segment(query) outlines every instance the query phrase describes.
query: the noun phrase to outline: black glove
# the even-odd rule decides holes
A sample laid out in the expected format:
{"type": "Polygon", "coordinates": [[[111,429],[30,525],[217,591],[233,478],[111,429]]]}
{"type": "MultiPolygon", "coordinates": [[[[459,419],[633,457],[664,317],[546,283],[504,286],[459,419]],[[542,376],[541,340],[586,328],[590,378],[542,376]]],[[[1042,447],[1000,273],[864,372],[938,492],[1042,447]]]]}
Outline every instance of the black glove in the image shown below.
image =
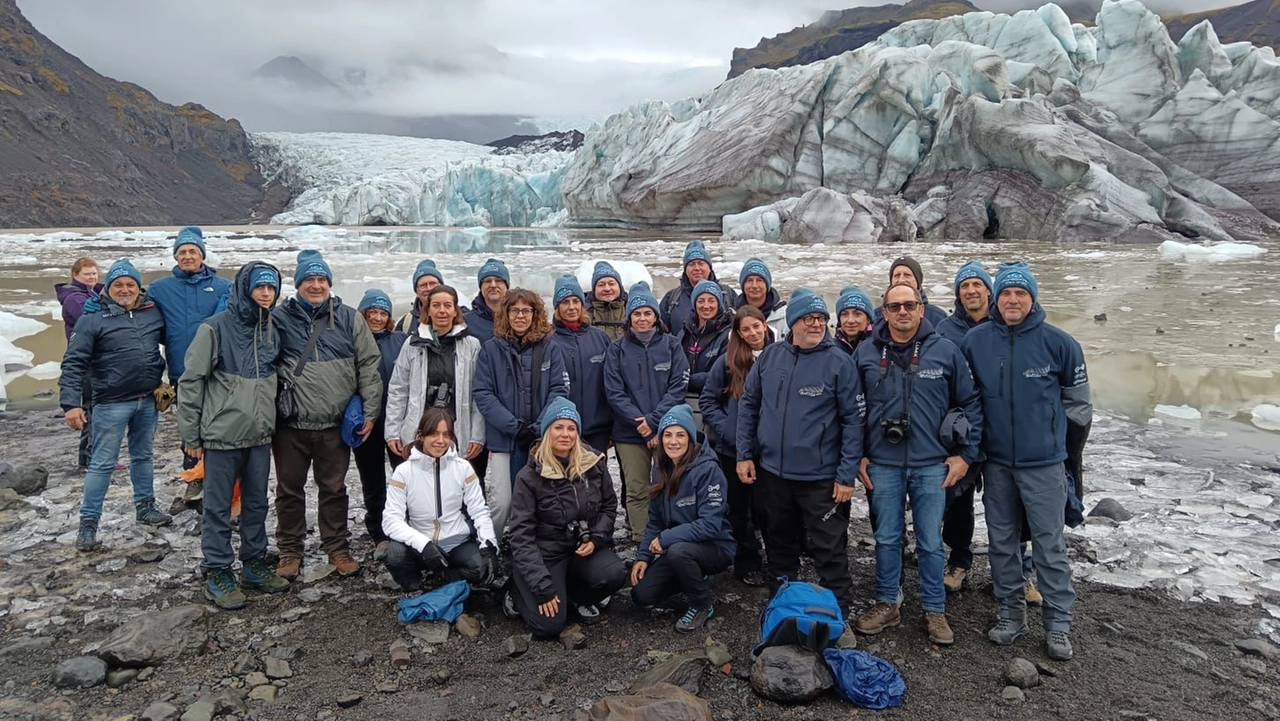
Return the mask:
{"type": "Polygon", "coordinates": [[[441,572],[449,566],[446,554],[435,541],[429,541],[420,552],[420,554],[423,564],[428,571],[435,572],[441,572]]]}
{"type": "Polygon", "coordinates": [[[515,437],[515,441],[518,447],[524,450],[528,449],[539,439],[532,424],[526,421],[520,421],[515,437]]]}
{"type": "Polygon", "coordinates": [[[1091,420],[1082,426],[1068,422],[1066,436],[1066,448],[1068,457],[1065,464],[1066,471],[1070,474],[1074,482],[1073,491],[1078,499],[1083,500],[1083,451],[1091,431],[1091,420]]]}
{"type": "Polygon", "coordinates": [[[486,542],[480,551],[481,557],[481,572],[479,585],[488,586],[492,585],[498,574],[498,555],[497,550],[491,542],[486,542]]]}

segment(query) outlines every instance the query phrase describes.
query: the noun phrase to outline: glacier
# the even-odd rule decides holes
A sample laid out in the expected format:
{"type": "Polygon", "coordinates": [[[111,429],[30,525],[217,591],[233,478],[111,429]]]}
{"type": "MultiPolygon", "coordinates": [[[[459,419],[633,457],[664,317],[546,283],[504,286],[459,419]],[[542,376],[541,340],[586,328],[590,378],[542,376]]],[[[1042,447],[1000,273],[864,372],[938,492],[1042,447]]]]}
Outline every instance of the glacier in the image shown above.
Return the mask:
{"type": "Polygon", "coordinates": [[[1280,66],[1271,50],[1242,43],[1223,46],[1206,21],[1173,43],[1160,19],[1135,0],[1106,0],[1093,28],[1074,23],[1053,3],[1011,15],[982,12],[904,23],[864,47],[811,65],[749,71],[696,99],[638,104],[610,117],[587,138],[560,180],[571,226],[720,231],[727,238],[817,243],[928,239],[1020,238],[1059,241],[1115,240],[1133,242],[1257,240],[1280,234],[1280,66]]]}

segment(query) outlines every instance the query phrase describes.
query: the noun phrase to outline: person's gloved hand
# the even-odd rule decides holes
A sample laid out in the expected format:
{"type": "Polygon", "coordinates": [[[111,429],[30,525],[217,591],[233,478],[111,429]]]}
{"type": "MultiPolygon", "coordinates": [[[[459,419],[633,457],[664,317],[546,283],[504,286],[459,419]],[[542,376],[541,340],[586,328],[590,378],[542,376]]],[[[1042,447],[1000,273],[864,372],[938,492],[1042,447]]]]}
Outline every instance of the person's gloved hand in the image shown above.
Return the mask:
{"type": "Polygon", "coordinates": [[[420,552],[421,559],[426,569],[433,572],[438,572],[442,571],[450,565],[444,552],[436,542],[430,540],[420,552]]]}
{"type": "Polygon", "coordinates": [[[480,585],[491,586],[497,577],[499,568],[497,548],[490,542],[486,542],[482,547],[480,552],[482,560],[481,576],[480,585]]]}
{"type": "Polygon", "coordinates": [[[532,424],[526,421],[520,421],[518,429],[515,438],[517,446],[525,450],[529,449],[538,438],[532,424]]]}

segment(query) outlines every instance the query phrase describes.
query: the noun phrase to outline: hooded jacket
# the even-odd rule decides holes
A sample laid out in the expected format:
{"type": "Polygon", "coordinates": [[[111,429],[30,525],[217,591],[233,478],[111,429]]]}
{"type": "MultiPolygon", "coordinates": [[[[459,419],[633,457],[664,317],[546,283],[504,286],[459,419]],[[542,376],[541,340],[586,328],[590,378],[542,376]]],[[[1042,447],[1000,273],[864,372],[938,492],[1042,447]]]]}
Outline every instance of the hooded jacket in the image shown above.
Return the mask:
{"type": "Polygon", "coordinates": [[[685,323],[677,339],[682,347],[690,368],[690,374],[687,394],[695,396],[701,393],[713,367],[726,354],[734,316],[732,312],[722,311],[719,315],[708,321],[700,330],[692,318],[685,323]]]}
{"type": "Polygon", "coordinates": [[[479,480],[471,465],[452,448],[439,460],[414,447],[411,451],[408,460],[397,467],[388,481],[382,527],[388,538],[421,552],[429,541],[439,542],[446,553],[472,536],[472,528],[467,519],[474,525],[474,533],[480,543],[497,546],[490,513],[479,480]],[[440,506],[437,514],[437,486],[439,490],[440,506]]]}
{"type": "Polygon", "coordinates": [[[855,484],[864,446],[864,400],[860,379],[852,359],[828,336],[812,349],[802,349],[788,341],[766,346],[748,376],[740,403],[736,436],[737,460],[754,460],[771,473],[784,479],[806,481],[833,481],[846,485],[855,484]]]}
{"type": "Polygon", "coordinates": [[[699,408],[705,424],[709,427],[710,435],[714,440],[714,448],[719,455],[732,459],[736,458],[736,432],[739,409],[739,400],[725,391],[728,382],[729,372],[727,355],[722,355],[715,363],[704,385],[699,397],[699,408]]]}
{"type": "Polygon", "coordinates": [[[1009,327],[992,305],[989,322],[979,325],[965,336],[962,349],[973,371],[980,392],[984,425],[982,447],[988,461],[1014,468],[1032,468],[1052,465],[1067,460],[1067,426],[1082,427],[1092,423],[1092,405],[1086,365],[1081,346],[1072,336],[1045,321],[1046,313],[1037,302],[1028,317],[1017,326],[1009,327]]]}
{"type": "Polygon", "coordinates": [[[935,326],[936,332],[959,347],[969,330],[990,320],[990,312],[982,321],[974,321],[967,312],[960,300],[956,299],[953,313],[935,326]]]}
{"type": "Polygon", "coordinates": [[[164,319],[159,309],[150,299],[146,289],[142,289],[135,310],[128,310],[112,300],[105,290],[87,302],[62,360],[59,384],[61,406],[64,411],[82,407],[82,384],[86,375],[91,379],[92,403],[98,405],[136,400],[153,392],[161,384],[165,361],[159,350],[164,336],[164,319]]]}
{"type": "MultiPolygon", "coordinates": [[[[685,319],[692,317],[694,306],[692,299],[692,292],[695,284],[689,282],[687,274],[682,271],[680,285],[666,293],[659,304],[661,320],[666,327],[674,332],[681,328],[685,319]]],[[[710,272],[709,280],[716,282],[722,291],[724,308],[736,308],[737,294],[730,286],[718,281],[714,269],[710,272]]]]}
{"type": "Polygon", "coordinates": [[[55,285],[56,296],[61,305],[64,330],[68,342],[74,331],[77,322],[82,316],[84,312],[84,305],[92,298],[101,293],[104,288],[102,284],[98,284],[92,289],[75,280],[55,285]]]}
{"type": "Polygon", "coordinates": [[[616,341],[623,336],[627,319],[626,307],[628,295],[624,289],[614,301],[605,301],[597,300],[592,292],[587,292],[585,306],[591,318],[592,325],[604,332],[611,342],[616,341]]]}
{"type": "MultiPolygon", "coordinates": [[[[766,323],[773,331],[775,338],[784,339],[790,330],[786,322],[786,309],[787,301],[782,299],[775,288],[769,286],[764,305],[758,309],[766,316],[766,323]]],[[[745,294],[740,294],[733,305],[735,311],[748,304],[745,294]]]]}
{"type": "MultiPolygon", "coordinates": [[[[583,324],[576,331],[555,319],[552,341],[560,350],[569,378],[569,399],[573,402],[581,416],[581,435],[586,436],[609,432],[613,425],[613,414],[604,392],[605,363],[611,342],[604,332],[590,325],[583,324]]],[[[608,449],[595,449],[603,452],[608,449]]]]}
{"type": "Polygon", "coordinates": [[[663,415],[676,405],[684,402],[689,380],[689,368],[685,354],[674,337],[658,328],[654,336],[647,345],[640,340],[628,324],[624,337],[611,345],[608,350],[605,367],[605,393],[614,415],[613,438],[615,443],[644,444],[650,439],[638,433],[634,419],[643,416],[651,430],[656,431],[663,415]]]}
{"type": "MultiPolygon", "coordinates": [[[[652,564],[654,556],[649,548],[653,538],[658,538],[664,552],[677,543],[712,543],[728,558],[732,558],[737,551],[727,513],[726,493],[727,483],[715,452],[700,436],[698,452],[681,478],[677,492],[673,497],[665,490],[650,498],[648,522],[637,550],[636,560],[652,564]]],[[[654,477],[656,483],[656,463],[654,477]]]]}
{"type": "MultiPolygon", "coordinates": [[[[929,302],[927,295],[923,290],[919,290],[920,296],[925,305],[925,312],[924,319],[930,322],[935,328],[945,320],[948,316],[945,310],[929,302]]],[[[873,324],[878,324],[884,317],[884,310],[883,303],[875,309],[875,316],[873,320],[873,324]]]]}
{"type": "Polygon", "coordinates": [[[165,343],[169,382],[176,384],[184,371],[184,362],[186,350],[203,321],[226,308],[232,289],[232,283],[224,278],[219,277],[215,269],[206,264],[192,274],[173,266],[172,275],[156,280],[148,289],[148,296],[163,312],[165,323],[165,343]]]}
{"type": "Polygon", "coordinates": [[[222,450],[250,448],[269,444],[276,429],[277,367],[282,348],[271,310],[261,308],[252,297],[251,279],[259,268],[271,268],[279,277],[279,269],[264,262],[250,262],[237,273],[227,309],[206,320],[200,325],[184,359],[185,370],[178,383],[176,414],[183,447],[222,450]]]}
{"type": "Polygon", "coordinates": [[[473,301],[470,308],[463,308],[464,317],[467,327],[473,336],[483,345],[490,339],[494,337],[494,330],[495,320],[493,312],[485,302],[483,295],[478,294],[473,301]]]}
{"type": "Polygon", "coordinates": [[[351,307],[343,304],[340,298],[332,295],[315,310],[295,297],[286,300],[273,310],[273,319],[280,333],[283,352],[278,370],[281,378],[292,381],[299,414],[291,426],[301,430],[326,430],[340,427],[345,409],[351,397],[358,393],[362,399],[366,422],[375,421],[382,406],[383,385],[379,370],[381,355],[372,333],[364,319],[351,307]],[[295,378],[294,370],[314,327],[320,327],[320,333],[312,355],[299,378],[295,378]]]}
{"type": "Polygon", "coordinates": [[[549,601],[557,593],[546,563],[557,562],[573,553],[578,546],[577,540],[569,536],[568,523],[575,521],[585,521],[597,550],[611,546],[617,511],[617,500],[604,454],[595,454],[596,462],[582,478],[568,479],[559,474],[549,475],[532,455],[528,464],[518,472],[514,487],[508,524],[508,533],[514,570],[526,581],[539,604],[549,601]]]}
{"type": "Polygon", "coordinates": [[[416,331],[401,347],[387,386],[386,420],[384,433],[386,441],[399,440],[407,446],[415,441],[419,422],[426,406],[431,383],[431,368],[433,361],[452,361],[453,367],[455,430],[458,447],[465,450],[470,443],[485,444],[485,419],[472,399],[472,389],[481,346],[465,325],[456,325],[449,334],[437,342],[416,331]],[[448,352],[444,345],[452,345],[452,353],[448,352]]]}
{"type": "Polygon", "coordinates": [[[851,356],[853,356],[858,348],[867,340],[872,337],[872,329],[865,330],[852,339],[848,338],[842,330],[838,328],[835,332],[834,337],[837,347],[843,350],[851,356]]]}
{"type": "Polygon", "coordinates": [[[874,463],[899,467],[920,467],[939,464],[953,454],[942,442],[939,431],[950,409],[961,408],[970,425],[966,446],[958,454],[971,465],[981,457],[982,416],[980,399],[966,360],[958,347],[935,332],[928,320],[923,320],[913,341],[900,350],[896,348],[885,323],[877,324],[872,339],[860,345],[854,356],[866,397],[866,437],[865,456],[874,463]],[[886,420],[905,418],[910,424],[905,441],[895,444],[887,441],[881,423],[886,420]],[[905,406],[908,392],[910,396],[909,411],[905,406]],[[917,359],[913,360],[917,343],[919,347],[917,359]]]}
{"type": "Polygon", "coordinates": [[[522,424],[535,424],[551,397],[570,397],[570,381],[560,349],[552,343],[550,337],[527,337],[525,342],[517,346],[513,340],[495,335],[481,347],[472,389],[472,400],[485,419],[486,447],[493,452],[510,453],[516,450],[516,437],[522,424]],[[542,356],[540,368],[533,368],[533,357],[540,347],[542,356]],[[533,398],[534,373],[540,374],[538,396],[533,398]]]}
{"type": "Polygon", "coordinates": [[[387,388],[401,349],[408,339],[408,334],[394,330],[390,331],[383,331],[372,332],[381,356],[378,369],[383,385],[384,391],[382,399],[382,413],[379,417],[385,417],[385,410],[388,400],[387,388]]]}

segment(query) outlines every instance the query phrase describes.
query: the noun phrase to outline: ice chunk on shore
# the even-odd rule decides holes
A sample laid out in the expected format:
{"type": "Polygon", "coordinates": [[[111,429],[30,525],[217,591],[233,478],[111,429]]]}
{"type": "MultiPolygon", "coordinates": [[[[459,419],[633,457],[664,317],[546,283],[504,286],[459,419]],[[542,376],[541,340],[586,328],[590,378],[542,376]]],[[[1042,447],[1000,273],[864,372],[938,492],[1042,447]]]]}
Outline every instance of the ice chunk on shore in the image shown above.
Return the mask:
{"type": "Polygon", "coordinates": [[[1188,405],[1180,405],[1176,406],[1161,404],[1154,407],[1154,414],[1159,419],[1179,425],[1196,425],[1203,419],[1200,411],[1188,405]]]}
{"type": "Polygon", "coordinates": [[[1252,423],[1257,427],[1265,430],[1274,431],[1280,431],[1280,406],[1269,404],[1262,404],[1255,407],[1252,411],[1252,423]]]}
{"type": "Polygon", "coordinates": [[[39,333],[49,327],[49,325],[35,319],[16,315],[6,311],[0,311],[0,336],[12,341],[39,333]]]}
{"type": "Polygon", "coordinates": [[[0,371],[3,371],[3,366],[17,365],[22,366],[29,366],[34,358],[34,352],[17,346],[10,340],[2,335],[0,335],[0,371]]]}
{"type": "Polygon", "coordinates": [[[1216,262],[1256,258],[1266,253],[1266,249],[1256,245],[1244,243],[1224,242],[1211,245],[1178,242],[1169,240],[1162,243],[1159,247],[1159,252],[1164,259],[1173,260],[1216,262]]]}

